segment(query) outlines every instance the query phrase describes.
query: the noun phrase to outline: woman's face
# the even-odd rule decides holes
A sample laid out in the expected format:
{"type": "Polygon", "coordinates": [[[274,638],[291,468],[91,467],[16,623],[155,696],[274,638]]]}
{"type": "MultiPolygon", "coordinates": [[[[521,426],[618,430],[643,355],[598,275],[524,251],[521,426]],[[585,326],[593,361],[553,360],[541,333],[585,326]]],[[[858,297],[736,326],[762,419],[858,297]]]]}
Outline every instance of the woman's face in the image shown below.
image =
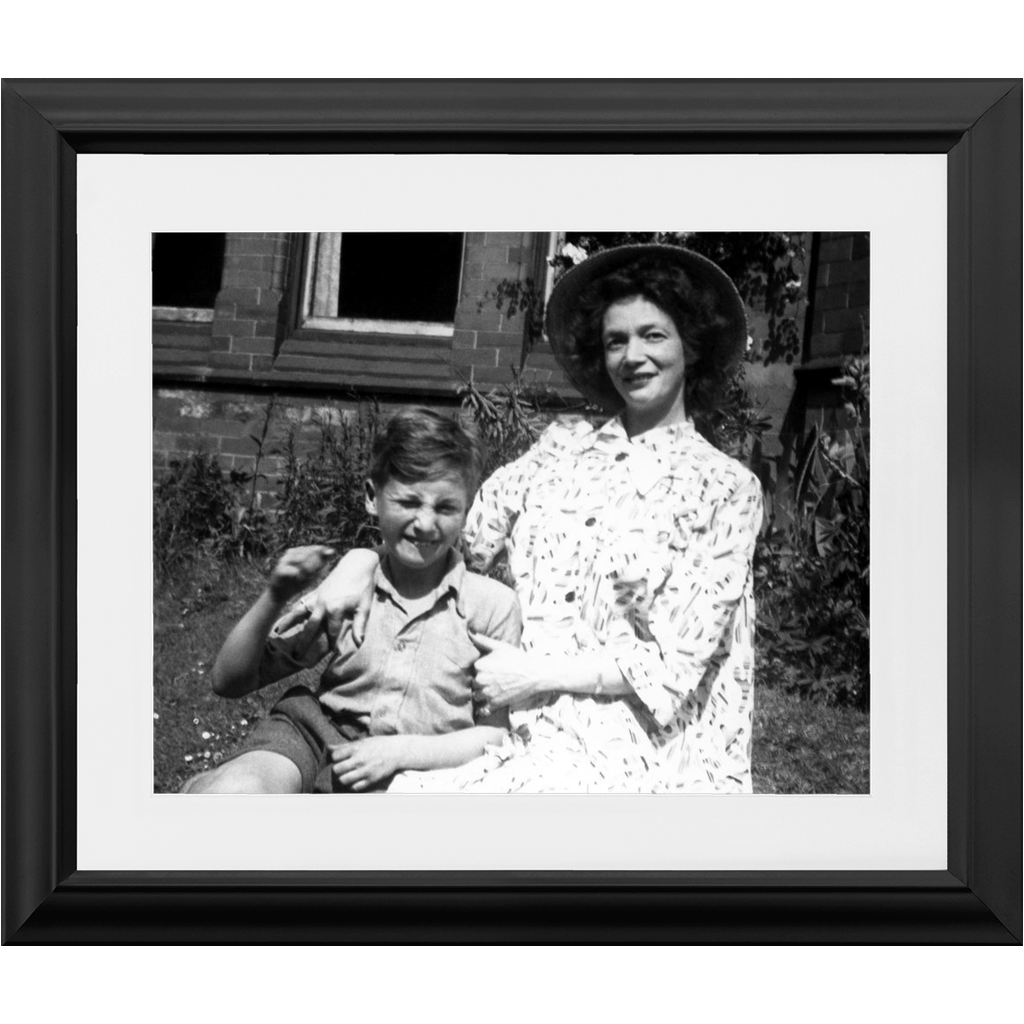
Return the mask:
{"type": "Polygon", "coordinates": [[[684,420],[686,416],[684,404],[685,360],[683,342],[671,317],[659,307],[640,295],[613,302],[604,313],[601,335],[605,367],[614,387],[625,403],[626,427],[633,433],[684,420]]]}

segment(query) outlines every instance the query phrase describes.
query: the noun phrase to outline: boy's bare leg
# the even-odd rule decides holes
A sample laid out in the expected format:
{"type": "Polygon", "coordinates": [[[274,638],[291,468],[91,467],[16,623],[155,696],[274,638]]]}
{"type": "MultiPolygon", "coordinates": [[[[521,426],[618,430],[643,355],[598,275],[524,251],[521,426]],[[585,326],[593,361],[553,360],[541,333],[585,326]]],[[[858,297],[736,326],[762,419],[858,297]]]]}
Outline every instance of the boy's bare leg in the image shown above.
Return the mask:
{"type": "Polygon", "coordinates": [[[280,754],[269,751],[250,751],[211,771],[194,777],[182,787],[181,793],[262,794],[282,794],[300,793],[302,789],[301,775],[298,767],[292,760],[280,754]]]}

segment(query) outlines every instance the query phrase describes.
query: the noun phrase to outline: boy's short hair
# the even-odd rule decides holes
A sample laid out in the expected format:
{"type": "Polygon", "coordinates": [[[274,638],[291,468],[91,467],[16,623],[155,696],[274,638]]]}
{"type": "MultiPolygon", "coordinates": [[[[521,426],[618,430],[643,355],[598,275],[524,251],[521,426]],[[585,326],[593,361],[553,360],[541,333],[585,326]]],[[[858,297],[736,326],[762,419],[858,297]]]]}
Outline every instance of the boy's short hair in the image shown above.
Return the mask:
{"type": "Polygon", "coordinates": [[[395,412],[374,440],[368,474],[375,487],[380,488],[392,477],[407,481],[437,478],[446,472],[458,472],[465,481],[468,500],[472,500],[479,485],[486,457],[485,445],[474,427],[425,407],[407,407],[395,412]]]}

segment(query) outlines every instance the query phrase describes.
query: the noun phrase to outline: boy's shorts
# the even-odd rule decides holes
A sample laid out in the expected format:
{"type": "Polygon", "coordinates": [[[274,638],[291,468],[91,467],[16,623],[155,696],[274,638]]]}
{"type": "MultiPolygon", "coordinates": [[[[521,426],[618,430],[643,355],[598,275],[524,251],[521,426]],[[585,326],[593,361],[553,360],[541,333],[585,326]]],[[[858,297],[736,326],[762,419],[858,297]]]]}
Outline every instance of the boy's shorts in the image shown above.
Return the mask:
{"type": "MultiPolygon", "coordinates": [[[[274,705],[268,716],[258,723],[242,748],[222,763],[254,751],[269,751],[286,757],[298,766],[302,780],[302,793],[324,793],[339,792],[332,773],[328,746],[366,737],[365,731],[350,725],[338,725],[326,714],[317,698],[309,689],[299,686],[291,689],[274,705]]],[[[386,783],[371,788],[377,790],[386,788],[386,783]]]]}

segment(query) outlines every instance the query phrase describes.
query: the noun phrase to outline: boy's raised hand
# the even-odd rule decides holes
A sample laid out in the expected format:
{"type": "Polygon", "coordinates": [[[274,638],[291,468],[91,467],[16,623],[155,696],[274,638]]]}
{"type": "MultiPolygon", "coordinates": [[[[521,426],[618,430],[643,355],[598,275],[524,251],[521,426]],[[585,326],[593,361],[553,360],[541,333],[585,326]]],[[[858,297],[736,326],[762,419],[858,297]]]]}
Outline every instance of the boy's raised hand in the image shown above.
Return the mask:
{"type": "Polygon", "coordinates": [[[329,561],[335,557],[335,549],[325,545],[311,545],[288,549],[280,558],[271,573],[267,586],[275,598],[286,602],[299,593],[313,581],[329,561]]]}

